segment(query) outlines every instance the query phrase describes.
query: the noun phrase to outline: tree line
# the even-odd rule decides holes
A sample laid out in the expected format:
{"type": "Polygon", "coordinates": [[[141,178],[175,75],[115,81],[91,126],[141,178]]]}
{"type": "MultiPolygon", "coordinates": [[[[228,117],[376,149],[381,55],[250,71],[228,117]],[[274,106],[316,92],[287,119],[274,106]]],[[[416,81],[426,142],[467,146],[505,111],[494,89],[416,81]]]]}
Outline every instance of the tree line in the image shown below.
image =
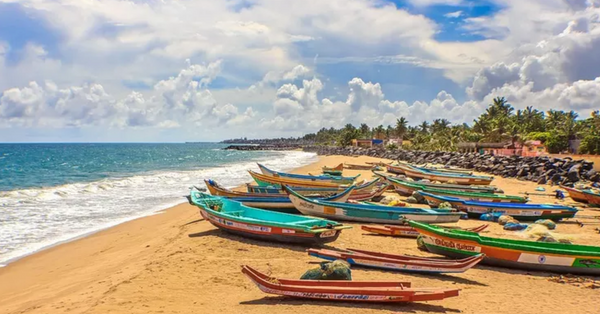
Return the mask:
{"type": "Polygon", "coordinates": [[[416,126],[409,125],[409,121],[403,117],[398,118],[395,125],[370,127],[366,124],[362,124],[358,127],[348,123],[341,129],[329,128],[323,128],[315,133],[306,134],[302,139],[312,142],[328,145],[350,146],[352,139],[362,138],[391,139],[395,138],[411,141],[408,148],[417,150],[442,151],[453,151],[458,149],[457,144],[463,142],[478,142],[505,143],[513,145],[531,140],[538,140],[542,142],[550,153],[560,153],[568,150],[570,141],[580,140],[579,152],[585,154],[600,154],[600,110],[593,111],[590,117],[581,119],[575,111],[566,111],[550,110],[546,112],[540,111],[530,106],[522,110],[515,110],[504,97],[497,97],[479,117],[474,120],[472,125],[464,124],[452,124],[446,119],[436,119],[431,122],[424,121],[416,126]]]}

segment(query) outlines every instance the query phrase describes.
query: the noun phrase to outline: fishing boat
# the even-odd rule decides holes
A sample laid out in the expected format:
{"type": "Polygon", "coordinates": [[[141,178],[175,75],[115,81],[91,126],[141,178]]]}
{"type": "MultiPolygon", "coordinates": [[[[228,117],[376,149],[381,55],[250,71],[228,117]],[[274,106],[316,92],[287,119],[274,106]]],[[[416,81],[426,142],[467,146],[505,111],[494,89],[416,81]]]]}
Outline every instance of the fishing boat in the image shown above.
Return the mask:
{"type": "MultiPolygon", "coordinates": [[[[349,200],[360,201],[370,200],[380,196],[388,189],[388,184],[384,183],[374,189],[370,192],[364,192],[354,193],[356,187],[352,186],[343,191],[335,190],[336,194],[328,193],[303,193],[303,195],[313,198],[320,198],[337,202],[345,202],[349,200]]],[[[281,199],[285,199],[288,208],[294,208],[286,193],[283,189],[278,189],[283,193],[256,193],[233,191],[222,186],[213,180],[204,180],[210,194],[237,200],[234,198],[251,198],[262,199],[266,198],[281,199]]],[[[256,207],[250,204],[244,204],[249,206],[256,207]]],[[[271,207],[257,207],[260,208],[273,208],[271,207]]]]}
{"type": "Polygon", "coordinates": [[[521,269],[535,271],[543,271],[584,275],[600,275],[600,247],[569,244],[554,242],[543,242],[485,237],[473,232],[458,230],[451,230],[417,222],[409,222],[412,227],[418,230],[422,237],[425,246],[430,252],[454,258],[462,258],[482,253],[486,255],[481,263],[494,266],[521,269]]]}
{"type": "Polygon", "coordinates": [[[257,173],[250,170],[248,171],[252,177],[259,186],[265,186],[280,187],[284,185],[295,187],[324,188],[331,188],[344,189],[348,188],[351,184],[343,184],[340,182],[335,182],[320,180],[315,180],[296,178],[266,175],[257,173]]]}
{"type": "Polygon", "coordinates": [[[258,163],[258,165],[263,175],[286,178],[306,180],[309,181],[316,181],[329,182],[337,184],[352,184],[360,175],[355,176],[351,177],[346,177],[326,175],[317,176],[311,175],[294,174],[282,172],[278,172],[270,169],[258,163]]]}
{"type": "MultiPolygon", "coordinates": [[[[294,186],[295,191],[303,195],[313,195],[318,194],[324,196],[331,195],[339,193],[347,188],[346,186],[328,187],[308,187],[294,186]]],[[[246,184],[248,193],[259,193],[263,194],[267,193],[272,194],[287,194],[281,187],[281,185],[263,186],[248,184],[246,184]]],[[[360,194],[369,194],[378,189],[383,184],[379,178],[374,179],[356,186],[351,195],[360,194]]]]}
{"type": "Polygon", "coordinates": [[[429,209],[360,204],[346,203],[337,203],[319,200],[310,199],[295,192],[292,188],[285,186],[284,188],[289,194],[290,199],[298,211],[306,215],[349,221],[353,221],[388,224],[404,224],[406,219],[425,222],[436,223],[444,223],[457,222],[463,214],[458,212],[442,212],[429,209]]]}
{"type": "Polygon", "coordinates": [[[589,201],[588,200],[583,190],[568,187],[564,186],[561,185],[560,187],[568,192],[569,195],[574,201],[583,203],[587,203],[589,201]]]}
{"type": "Polygon", "coordinates": [[[591,190],[583,190],[583,192],[585,195],[588,204],[594,206],[600,206],[600,194],[592,192],[591,190]]]}
{"type": "Polygon", "coordinates": [[[270,294],[300,298],[333,301],[340,301],[375,302],[379,303],[383,302],[390,303],[424,301],[442,300],[446,298],[458,296],[460,289],[426,288],[411,288],[411,282],[363,281],[323,280],[296,280],[282,279],[268,276],[248,266],[244,265],[242,271],[261,291],[270,294]]]}
{"type": "Polygon", "coordinates": [[[351,164],[345,163],[344,166],[344,168],[352,170],[375,170],[380,167],[376,165],[372,165],[366,164],[368,165],[351,164]]]}
{"type": "Polygon", "coordinates": [[[238,202],[200,192],[192,189],[187,201],[199,208],[202,217],[218,228],[230,233],[245,237],[268,241],[304,244],[319,244],[332,242],[336,240],[343,229],[352,228],[334,221],[312,217],[282,213],[248,207],[238,202]]]}
{"type": "Polygon", "coordinates": [[[526,203],[530,200],[526,197],[517,196],[501,194],[485,193],[474,193],[455,191],[450,190],[429,188],[425,187],[421,191],[436,195],[452,197],[458,198],[463,200],[474,201],[486,202],[505,203],[526,203]]]}
{"type": "Polygon", "coordinates": [[[408,165],[399,164],[395,166],[388,165],[388,171],[394,173],[401,173],[396,171],[402,171],[402,174],[415,179],[426,179],[431,181],[448,182],[452,182],[463,185],[489,185],[494,178],[490,176],[480,176],[451,173],[443,173],[422,169],[418,169],[408,165]],[[392,167],[392,171],[390,171],[390,167],[392,167]]]}
{"type": "Polygon", "coordinates": [[[373,171],[375,175],[384,179],[392,184],[397,193],[406,196],[411,196],[415,191],[419,191],[428,188],[440,189],[459,192],[478,193],[484,193],[503,194],[504,192],[496,187],[492,186],[474,186],[453,184],[441,183],[434,183],[418,181],[410,181],[395,177],[387,176],[383,174],[373,171]]]}
{"type": "Polygon", "coordinates": [[[322,172],[325,174],[327,174],[335,176],[341,176],[344,168],[344,164],[342,163],[340,163],[340,164],[334,167],[330,167],[324,166],[322,168],[322,172]]]}
{"type": "Polygon", "coordinates": [[[462,273],[479,263],[483,259],[484,254],[473,255],[463,259],[453,260],[402,255],[396,255],[360,250],[351,249],[340,251],[325,249],[308,249],[308,255],[331,261],[338,260],[343,260],[347,262],[352,266],[358,266],[397,271],[405,272],[424,273],[462,273]]]}
{"type": "Polygon", "coordinates": [[[558,221],[564,218],[573,218],[578,211],[576,208],[562,205],[536,204],[505,203],[489,202],[469,201],[454,197],[444,196],[429,193],[422,191],[417,192],[422,195],[430,206],[435,207],[444,202],[448,202],[456,209],[466,212],[470,218],[479,218],[482,214],[489,213],[500,213],[512,216],[518,220],[527,221],[531,221],[539,219],[549,219],[558,221]]]}
{"type": "MultiPolygon", "coordinates": [[[[287,195],[277,194],[256,194],[233,191],[221,186],[213,180],[204,180],[208,190],[211,195],[223,197],[239,202],[247,206],[257,208],[297,213],[297,211],[287,195]]],[[[321,199],[334,202],[347,202],[354,188],[354,185],[342,192],[331,196],[330,196],[321,199]]],[[[313,196],[307,196],[313,198],[321,198],[318,194],[313,196]]]]}
{"type": "MultiPolygon", "coordinates": [[[[399,237],[417,238],[419,234],[417,230],[408,225],[401,225],[395,226],[391,225],[377,226],[362,225],[361,229],[368,232],[380,235],[399,237]]],[[[466,228],[462,229],[458,227],[450,226],[440,226],[449,229],[456,229],[469,231],[478,233],[486,229],[490,225],[484,224],[479,226],[471,228],[466,228]]]]}

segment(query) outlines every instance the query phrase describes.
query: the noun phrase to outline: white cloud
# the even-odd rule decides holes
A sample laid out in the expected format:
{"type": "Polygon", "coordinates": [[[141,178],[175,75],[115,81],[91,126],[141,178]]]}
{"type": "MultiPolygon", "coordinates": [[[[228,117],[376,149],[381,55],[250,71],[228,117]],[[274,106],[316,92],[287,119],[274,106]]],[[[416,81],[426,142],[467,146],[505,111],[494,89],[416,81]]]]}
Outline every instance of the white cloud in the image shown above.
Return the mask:
{"type": "Polygon", "coordinates": [[[43,84],[32,82],[26,87],[9,89],[3,92],[0,98],[0,119],[9,126],[50,127],[54,128],[92,126],[119,127],[146,127],[175,128],[183,124],[202,125],[219,125],[229,123],[239,123],[254,116],[252,108],[248,108],[241,116],[237,107],[231,104],[218,104],[207,87],[220,71],[220,61],[206,65],[190,64],[188,60],[187,67],[181,70],[177,75],[158,82],[152,91],[145,95],[139,92],[133,92],[121,99],[109,95],[100,84],[88,84],[66,88],[59,88],[55,83],[48,81],[43,84]]]}
{"type": "Polygon", "coordinates": [[[463,15],[463,12],[459,10],[459,11],[452,12],[444,14],[444,17],[451,18],[457,18],[463,15]]]}

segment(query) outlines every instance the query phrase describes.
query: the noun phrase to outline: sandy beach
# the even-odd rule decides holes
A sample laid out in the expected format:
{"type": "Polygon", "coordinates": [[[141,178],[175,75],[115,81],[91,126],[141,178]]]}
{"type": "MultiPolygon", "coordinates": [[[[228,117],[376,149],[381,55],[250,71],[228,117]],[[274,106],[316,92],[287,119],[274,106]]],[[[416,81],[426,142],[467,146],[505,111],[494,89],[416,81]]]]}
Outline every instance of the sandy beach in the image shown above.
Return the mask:
{"type": "MultiPolygon", "coordinates": [[[[201,218],[196,207],[182,204],[155,215],[131,221],[77,240],[54,247],[23,258],[0,269],[0,313],[325,313],[517,313],[598,313],[600,306],[597,290],[549,281],[551,274],[479,266],[462,274],[427,276],[355,268],[352,273],[354,280],[382,280],[411,281],[415,287],[445,287],[462,289],[460,296],[442,301],[395,305],[320,302],[265,295],[240,272],[240,265],[247,264],[278,277],[297,278],[321,260],[307,256],[305,247],[255,241],[222,232],[201,218]]],[[[330,244],[336,248],[358,248],[400,254],[428,255],[417,249],[416,240],[368,235],[355,223],[354,228],[343,232],[337,241],[330,244]]],[[[573,221],[558,224],[556,233],[570,238],[577,244],[599,245],[600,236],[594,229],[600,227],[600,220],[587,220],[583,228],[573,221]]],[[[368,157],[322,156],[318,162],[295,170],[296,173],[318,173],[323,165],[334,166],[341,162],[360,163],[382,160],[368,157]]],[[[536,183],[496,177],[493,183],[509,194],[517,195],[521,192],[535,192],[536,183]]],[[[493,222],[485,236],[518,237],[515,232],[506,231],[493,222]]],[[[532,203],[555,203],[555,198],[547,196],[530,196],[532,203]]],[[[361,174],[367,180],[371,174],[367,171],[344,170],[345,175],[361,174]]],[[[458,222],[461,227],[478,226],[482,221],[467,220],[458,222]]],[[[600,215],[598,211],[580,207],[582,215],[600,215]]],[[[568,198],[560,204],[578,205],[568,198]]],[[[554,189],[545,185],[548,194],[554,189]]]]}

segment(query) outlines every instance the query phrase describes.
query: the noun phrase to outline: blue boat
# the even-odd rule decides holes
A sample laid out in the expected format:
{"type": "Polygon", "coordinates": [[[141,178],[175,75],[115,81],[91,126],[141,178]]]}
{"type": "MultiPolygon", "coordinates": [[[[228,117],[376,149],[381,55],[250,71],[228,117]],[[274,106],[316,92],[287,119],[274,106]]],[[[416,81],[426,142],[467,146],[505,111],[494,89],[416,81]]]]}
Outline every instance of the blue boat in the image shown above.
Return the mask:
{"type": "MultiPolygon", "coordinates": [[[[210,193],[215,196],[224,197],[230,200],[239,202],[247,206],[257,208],[293,213],[298,213],[288,196],[280,194],[259,194],[243,192],[233,191],[221,186],[212,180],[205,180],[205,183],[210,193]]],[[[349,198],[354,189],[354,185],[345,190],[336,194],[322,198],[321,199],[332,202],[346,202],[349,198]]],[[[321,196],[311,196],[311,198],[317,198],[321,196]]]]}
{"type": "Polygon", "coordinates": [[[389,224],[404,224],[406,220],[412,220],[421,222],[436,223],[448,223],[457,222],[464,214],[459,212],[437,211],[432,209],[378,205],[346,203],[338,203],[315,199],[308,198],[299,194],[289,187],[283,187],[289,194],[290,199],[298,211],[306,215],[339,220],[389,224]]]}
{"type": "Polygon", "coordinates": [[[509,215],[518,220],[525,221],[533,221],[539,219],[550,219],[556,221],[566,218],[573,218],[578,210],[573,207],[560,205],[538,204],[509,203],[489,202],[485,202],[466,200],[454,197],[438,195],[422,191],[418,191],[426,200],[430,206],[439,206],[439,204],[446,202],[451,204],[456,209],[466,212],[469,217],[478,218],[483,214],[490,213],[499,213],[509,215]]]}
{"type": "Polygon", "coordinates": [[[316,181],[322,181],[343,184],[352,184],[360,175],[360,174],[352,177],[348,177],[327,175],[322,175],[318,176],[308,175],[294,174],[282,172],[275,171],[270,169],[259,163],[257,164],[261,171],[264,175],[273,176],[277,176],[290,178],[307,180],[316,181]]]}

